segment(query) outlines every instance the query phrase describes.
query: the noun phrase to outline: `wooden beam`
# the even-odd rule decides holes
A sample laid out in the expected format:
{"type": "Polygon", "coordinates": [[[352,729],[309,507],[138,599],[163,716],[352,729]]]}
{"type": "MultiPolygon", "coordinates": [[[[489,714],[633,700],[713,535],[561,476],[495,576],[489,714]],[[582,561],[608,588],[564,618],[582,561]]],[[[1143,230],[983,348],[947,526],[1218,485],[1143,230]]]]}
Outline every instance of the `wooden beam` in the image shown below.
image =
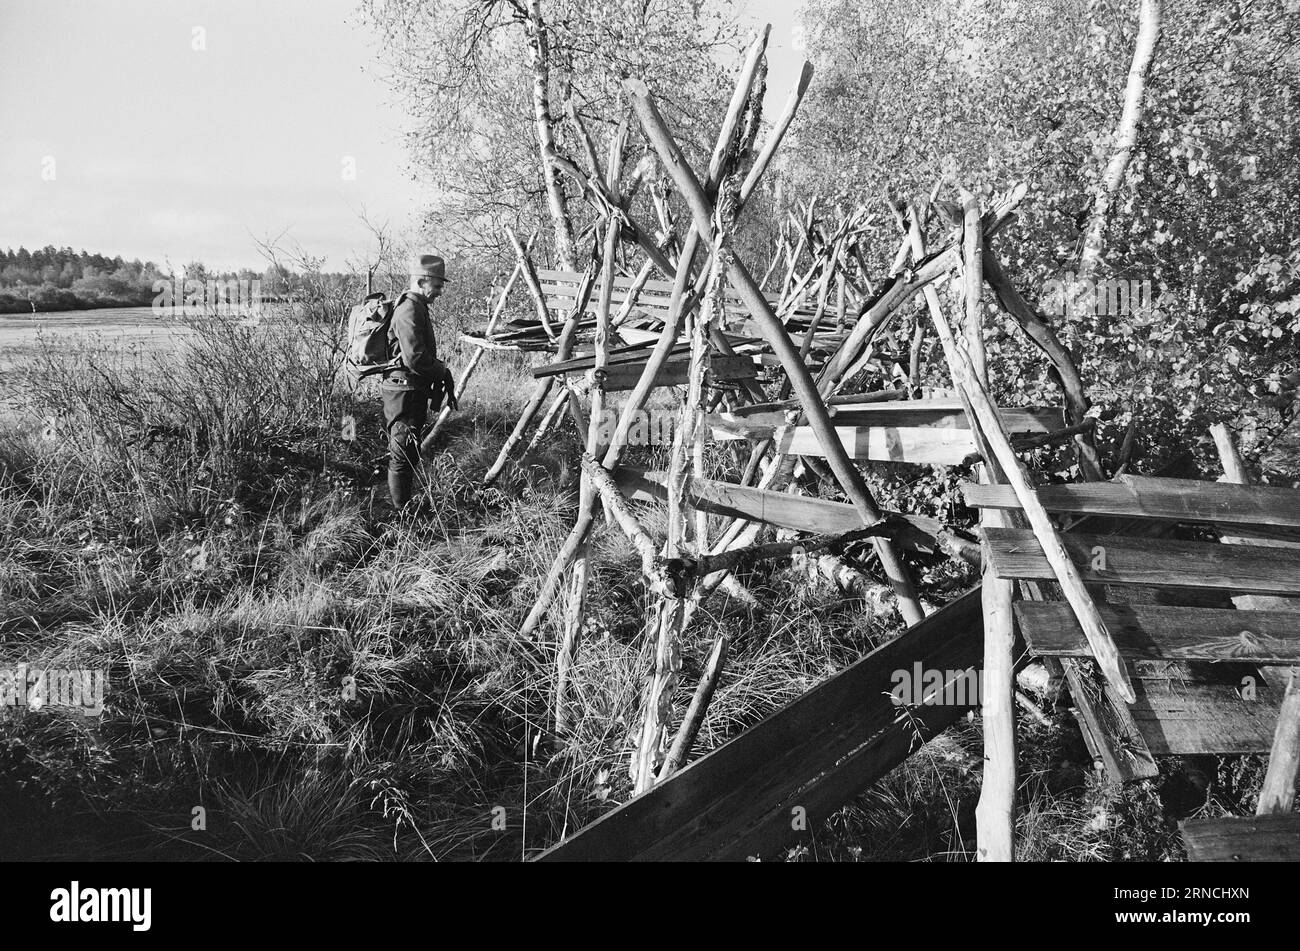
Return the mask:
{"type": "MultiPolygon", "coordinates": [[[[1130,659],[1194,661],[1249,661],[1261,664],[1291,664],[1300,662],[1300,614],[1281,611],[1249,611],[1138,604],[1106,604],[1098,607],[1123,654],[1130,659]]],[[[1083,657],[1092,656],[1086,640],[1068,606],[1058,602],[1019,602],[1015,607],[1016,617],[1033,653],[1040,655],[1083,657]]]]}
{"type": "Polygon", "coordinates": [[[1246,818],[1230,817],[1182,821],[1180,827],[1190,862],[1300,862],[1300,815],[1274,815],[1246,818]]]}
{"type": "MultiPolygon", "coordinates": [[[[1253,593],[1300,595],[1300,551],[1232,546],[1208,543],[1069,533],[1061,536],[1066,552],[1085,581],[1112,584],[1211,589],[1253,593]]],[[[1014,529],[988,529],[989,550],[999,579],[1052,580],[1055,576],[1033,531],[1014,529]]]]}
{"type": "MultiPolygon", "coordinates": [[[[850,504],[734,485],[730,483],[694,478],[688,485],[689,505],[714,514],[762,522],[779,527],[818,534],[839,534],[855,525],[855,508],[850,504]]],[[[972,564],[979,564],[979,545],[949,531],[938,519],[884,512],[885,520],[895,532],[894,539],[903,550],[927,553],[951,553],[972,564]]],[[[622,466],[614,477],[619,486],[634,501],[664,500],[668,496],[665,486],[654,474],[622,466]]]]}
{"type": "Polygon", "coordinates": [[[752,855],[771,855],[802,835],[796,825],[808,830],[912,754],[918,744],[953,724],[967,709],[953,688],[979,666],[981,630],[980,595],[978,589],[950,603],[851,666],[818,685],[745,732],[641,795],[613,810],[540,856],[542,861],[743,860],[752,855]],[[944,672],[948,696],[914,697],[925,702],[905,709],[896,704],[893,691],[916,670],[944,672]]]}

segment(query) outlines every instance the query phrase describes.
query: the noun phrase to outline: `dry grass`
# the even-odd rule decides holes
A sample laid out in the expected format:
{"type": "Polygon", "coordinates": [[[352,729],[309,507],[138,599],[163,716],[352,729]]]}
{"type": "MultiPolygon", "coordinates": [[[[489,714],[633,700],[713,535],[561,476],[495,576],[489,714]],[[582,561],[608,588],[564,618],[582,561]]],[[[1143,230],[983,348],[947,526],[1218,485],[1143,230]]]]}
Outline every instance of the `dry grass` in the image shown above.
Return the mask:
{"type": "MultiPolygon", "coordinates": [[[[627,745],[649,661],[642,629],[646,597],[633,551],[620,534],[597,530],[588,632],[573,676],[575,732],[558,752],[542,742],[553,683],[554,623],[537,643],[514,636],[573,515],[577,439],[571,427],[491,491],[479,483],[531,386],[523,360],[488,358],[430,469],[418,514],[393,517],[371,469],[383,450],[375,404],[340,385],[337,343],[326,330],[282,323],[247,329],[210,322],[164,361],[117,361],[104,352],[43,350],[13,387],[0,441],[0,661],[108,670],[107,710],[100,718],[44,711],[0,720],[0,802],[13,803],[0,821],[5,847],[24,855],[209,859],[516,859],[539,850],[629,795],[627,745]],[[359,420],[356,443],[339,438],[344,414],[359,420]]],[[[777,570],[746,578],[770,607],[751,615],[717,595],[688,634],[681,701],[684,705],[716,630],[728,629],[734,648],[697,748],[713,748],[894,634],[890,624],[862,616],[859,606],[777,570]]],[[[794,859],[968,860],[980,760],[978,730],[967,724],[940,738],[825,825],[794,859]]],[[[1092,787],[1073,724],[1059,716],[1053,731],[1022,723],[1029,757],[1021,821],[1026,857],[1062,859],[1144,858],[1176,852],[1170,819],[1147,801],[1123,827],[1095,823],[1096,803],[1124,801],[1092,787]]],[[[969,581],[943,569],[930,572],[937,599],[969,581]]],[[[663,465],[660,449],[638,462],[663,465]]]]}

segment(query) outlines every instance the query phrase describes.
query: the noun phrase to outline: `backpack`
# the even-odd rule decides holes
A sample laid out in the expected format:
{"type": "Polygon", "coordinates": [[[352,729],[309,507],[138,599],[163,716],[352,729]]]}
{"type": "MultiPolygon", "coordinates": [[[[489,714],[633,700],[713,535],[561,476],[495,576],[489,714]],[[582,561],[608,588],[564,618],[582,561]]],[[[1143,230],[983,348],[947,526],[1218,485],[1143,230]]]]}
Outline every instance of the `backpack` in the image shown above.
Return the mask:
{"type": "Polygon", "coordinates": [[[381,292],[371,294],[351,309],[348,320],[347,361],[359,371],[376,370],[390,363],[388,335],[389,327],[395,307],[395,302],[385,298],[381,292]]]}

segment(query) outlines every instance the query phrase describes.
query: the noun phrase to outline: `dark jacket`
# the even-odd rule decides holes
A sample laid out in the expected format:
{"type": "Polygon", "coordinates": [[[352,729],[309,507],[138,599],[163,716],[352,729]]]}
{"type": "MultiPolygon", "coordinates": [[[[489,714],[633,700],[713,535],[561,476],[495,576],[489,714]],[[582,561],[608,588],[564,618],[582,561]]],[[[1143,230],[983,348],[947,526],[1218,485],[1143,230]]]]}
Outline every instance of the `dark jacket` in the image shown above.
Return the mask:
{"type": "Polygon", "coordinates": [[[389,351],[394,357],[400,357],[401,367],[384,373],[384,386],[393,389],[414,389],[433,390],[440,386],[446,374],[445,365],[438,359],[436,342],[429,314],[428,300],[422,295],[408,290],[397,301],[388,331],[389,351]]]}

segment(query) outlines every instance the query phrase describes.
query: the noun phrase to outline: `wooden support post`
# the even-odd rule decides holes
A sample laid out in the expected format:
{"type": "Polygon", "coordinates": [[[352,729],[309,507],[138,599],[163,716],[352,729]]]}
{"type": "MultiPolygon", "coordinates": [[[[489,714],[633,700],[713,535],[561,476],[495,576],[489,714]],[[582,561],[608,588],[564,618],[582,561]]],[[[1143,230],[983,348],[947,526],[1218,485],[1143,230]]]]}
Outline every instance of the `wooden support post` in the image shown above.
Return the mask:
{"type": "Polygon", "coordinates": [[[569,398],[568,391],[561,387],[561,391],[555,396],[534,433],[528,445],[520,457],[527,459],[542,442],[554,424],[561,411],[567,403],[569,398]]]}
{"type": "Polygon", "coordinates": [[[1257,815],[1289,813],[1293,810],[1297,777],[1300,773],[1300,667],[1292,667],[1281,705],[1265,778],[1262,785],[1257,806],[1257,815]]]}
{"type": "Polygon", "coordinates": [[[1221,422],[1215,424],[1209,429],[1215,444],[1227,483],[1250,485],[1252,481],[1240,456],[1227,425],[1221,422]]]}
{"type": "MultiPolygon", "coordinates": [[[[1015,635],[1012,608],[1014,582],[998,579],[991,558],[984,552],[981,592],[984,623],[984,644],[981,695],[984,756],[981,791],[976,810],[978,860],[984,862],[1012,862],[1015,858],[1015,825],[1017,782],[1017,759],[1015,729],[1015,635]]],[[[983,287],[981,214],[977,200],[963,189],[960,195],[964,212],[962,297],[965,305],[964,332],[974,381],[987,391],[989,384],[982,326],[981,299],[983,287]]],[[[981,510],[982,524],[986,527],[1005,527],[1006,519],[996,510],[981,510]]],[[[1006,472],[994,459],[988,463],[984,481],[1003,481],[1006,472]]],[[[972,418],[982,452],[989,452],[988,441],[972,418]]],[[[938,309],[931,309],[934,316],[943,319],[938,309]]],[[[968,415],[972,407],[965,402],[968,415]]]]}
{"type": "MultiPolygon", "coordinates": [[[[642,573],[653,579],[658,579],[660,575],[655,566],[658,560],[656,544],[632,513],[627,501],[606,469],[590,454],[584,453],[582,459],[583,470],[590,476],[592,485],[609,506],[622,530],[637,550],[642,560],[642,573]]],[[[651,586],[656,590],[662,590],[661,582],[654,580],[651,586]]]]}
{"type": "MultiPolygon", "coordinates": [[[[601,263],[601,286],[597,303],[594,366],[591,372],[590,413],[585,451],[594,458],[603,452],[603,418],[605,399],[605,376],[609,362],[612,295],[619,238],[618,223],[612,218],[606,222],[601,263]]],[[[556,688],[554,703],[555,732],[561,736],[568,731],[567,691],[571,667],[576,660],[585,619],[585,603],[590,571],[587,542],[585,538],[576,552],[564,633],[557,653],[556,688]]],[[[611,141],[607,165],[606,187],[616,198],[620,197],[620,182],[627,127],[625,122],[619,126],[611,141]]],[[[589,473],[584,469],[580,481],[579,511],[589,511],[597,497],[589,473]]],[[[588,138],[589,159],[595,175],[600,168],[588,138]]]]}
{"type": "MultiPolygon", "coordinates": [[[[646,361],[640,379],[625,401],[614,436],[602,462],[607,470],[616,468],[625,448],[628,429],[653,390],[657,379],[675,346],[688,300],[687,292],[701,235],[695,224],[688,229],[675,270],[644,229],[636,227],[627,212],[622,210],[624,227],[632,231],[643,250],[674,282],[668,310],[659,340],[646,361]]],[[[544,581],[537,600],[520,629],[521,636],[530,636],[540,623],[557,591],[559,583],[594,523],[594,512],[580,509],[576,524],[564,541],[544,581]]],[[[757,184],[791,122],[812,75],[812,65],[805,64],[799,84],[741,187],[737,215],[757,184]]],[[[767,34],[765,30],[750,50],[738,81],[728,118],[724,119],[722,130],[729,136],[738,121],[758,67],[767,34]]],[[[718,166],[710,168],[709,188],[715,191],[732,157],[715,149],[715,158],[721,156],[718,166]]],[[[580,294],[580,310],[586,306],[580,294]]],[[[699,278],[707,279],[707,269],[699,278]]],[[[502,459],[508,449],[502,448],[502,459]]]]}
{"type": "MultiPolygon", "coordinates": [[[[982,595],[984,626],[984,647],[981,695],[984,748],[983,778],[976,813],[978,861],[1014,862],[1015,850],[1014,830],[1017,783],[1014,700],[1014,625],[1012,607],[1014,581],[997,579],[992,560],[986,553],[983,560],[982,595]]],[[[1002,512],[983,510],[983,525],[998,527],[1003,525],[1002,512]]]]}
{"type": "Polygon", "coordinates": [[[677,771],[684,763],[703,723],[707,710],[717,686],[722,667],[725,663],[729,638],[723,633],[715,639],[704,671],[672,745],[664,761],[657,778],[661,782],[677,771]]]}
{"type": "MultiPolygon", "coordinates": [[[[495,462],[484,476],[485,485],[492,485],[505,469],[511,453],[539,411],[551,389],[554,377],[544,377],[539,380],[533,396],[518,420],[514,429],[502,447],[495,462]]],[[[572,355],[573,342],[591,294],[595,275],[594,269],[590,266],[578,289],[575,305],[557,339],[557,351],[554,363],[566,360],[572,355]]]]}
{"type": "Polygon", "coordinates": [[[982,250],[983,240],[981,214],[978,202],[972,195],[963,189],[961,195],[964,216],[963,241],[963,259],[964,267],[962,293],[965,305],[965,336],[975,378],[983,388],[988,389],[987,361],[983,337],[981,314],[981,301],[983,285],[982,250]]]}
{"type": "MultiPolygon", "coordinates": [[[[866,525],[876,524],[883,518],[860,474],[835,434],[821,395],[782,325],[742,262],[733,257],[727,267],[728,279],[759,324],[760,331],[776,353],[789,377],[813,428],[822,442],[832,469],[866,525]]],[[[709,242],[714,235],[712,206],[667,128],[644,83],[639,80],[626,80],[624,84],[629,92],[641,126],[689,205],[698,232],[709,242]]],[[[908,624],[915,624],[925,617],[910,576],[896,551],[888,540],[879,540],[875,545],[882,566],[897,594],[900,611],[908,624]]]]}
{"type": "MultiPolygon", "coordinates": [[[[714,244],[708,285],[702,307],[696,314],[691,329],[691,354],[688,392],[675,433],[668,480],[668,527],[665,554],[668,559],[681,559],[685,553],[689,523],[687,489],[696,458],[697,435],[704,430],[704,383],[709,364],[709,331],[722,296],[722,273],[730,253],[724,246],[729,221],[724,221],[714,244]]],[[[673,694],[679,680],[681,663],[680,640],[686,617],[684,593],[663,598],[654,610],[648,630],[656,638],[655,666],[642,706],[643,712],[640,737],[633,758],[631,772],[637,793],[650,788],[656,780],[656,769],[671,715],[673,694]]]]}

